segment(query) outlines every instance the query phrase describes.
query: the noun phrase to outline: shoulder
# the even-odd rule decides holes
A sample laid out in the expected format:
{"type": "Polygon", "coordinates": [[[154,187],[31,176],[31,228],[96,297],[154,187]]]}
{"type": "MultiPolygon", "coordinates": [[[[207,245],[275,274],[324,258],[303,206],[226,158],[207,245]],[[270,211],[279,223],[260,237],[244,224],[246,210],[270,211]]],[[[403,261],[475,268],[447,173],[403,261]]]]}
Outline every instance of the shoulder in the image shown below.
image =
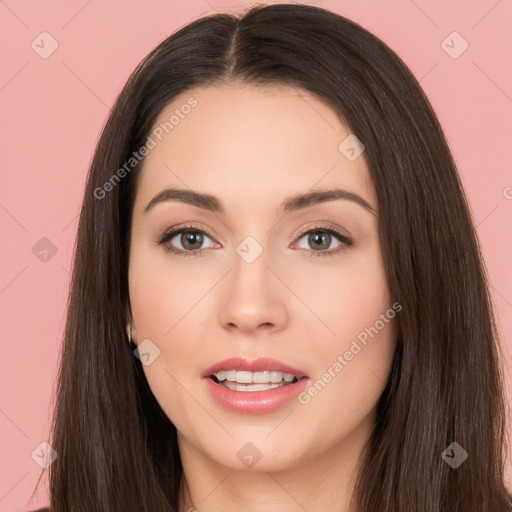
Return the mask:
{"type": "Polygon", "coordinates": [[[45,508],[41,508],[36,510],[30,511],[33,512],[51,512],[51,509],[48,507],[43,507],[45,508]]]}

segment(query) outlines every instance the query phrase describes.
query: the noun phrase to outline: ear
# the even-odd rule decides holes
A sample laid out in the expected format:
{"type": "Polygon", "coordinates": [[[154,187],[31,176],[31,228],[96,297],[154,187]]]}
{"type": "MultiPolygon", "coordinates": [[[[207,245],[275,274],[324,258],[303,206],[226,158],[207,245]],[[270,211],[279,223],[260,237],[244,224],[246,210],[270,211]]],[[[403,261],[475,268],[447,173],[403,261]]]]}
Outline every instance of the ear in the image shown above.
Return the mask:
{"type": "Polygon", "coordinates": [[[132,320],[131,325],[131,335],[132,341],[137,347],[138,345],[138,338],[136,329],[134,324],[132,320]]]}
{"type": "Polygon", "coordinates": [[[132,321],[129,321],[126,325],[127,340],[131,338],[132,343],[137,346],[138,346],[137,339],[137,335],[136,330],[132,321]]]}
{"type": "Polygon", "coordinates": [[[130,332],[132,342],[137,346],[138,344],[138,338],[136,329],[133,320],[131,312],[131,308],[129,304],[127,314],[127,316],[126,328],[127,334],[127,337],[129,332],[130,332]]]}

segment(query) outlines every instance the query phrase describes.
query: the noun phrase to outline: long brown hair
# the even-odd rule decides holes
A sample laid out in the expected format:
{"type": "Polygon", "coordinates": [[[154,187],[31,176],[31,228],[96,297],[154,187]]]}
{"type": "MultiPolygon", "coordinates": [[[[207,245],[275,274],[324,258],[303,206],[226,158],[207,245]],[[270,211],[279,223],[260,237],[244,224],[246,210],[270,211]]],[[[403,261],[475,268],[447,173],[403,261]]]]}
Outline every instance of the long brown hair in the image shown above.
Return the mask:
{"type": "Polygon", "coordinates": [[[220,14],[204,17],[185,26],[158,45],[137,67],[116,101],[97,146],[89,172],[79,223],[50,443],[59,455],[49,468],[52,512],[138,512],[177,511],[182,470],[176,431],[151,392],[140,363],[127,343],[125,328],[129,317],[128,272],[129,236],[139,163],[107,189],[105,185],[145,142],[160,111],[179,94],[195,86],[237,81],[249,84],[285,84],[303,88],[329,104],[365,145],[365,154],[378,199],[380,244],[391,296],[402,305],[398,343],[389,380],[379,402],[377,422],[362,458],[353,500],[354,511],[367,512],[503,512],[512,510],[512,498],[504,483],[506,435],[506,408],[499,342],[481,252],[457,170],[436,115],[418,83],[404,63],[383,42],[357,24],[327,10],[302,4],[278,4],[252,7],[239,16],[220,14]],[[466,451],[469,457],[455,469],[441,455],[454,441],[466,451]]]}

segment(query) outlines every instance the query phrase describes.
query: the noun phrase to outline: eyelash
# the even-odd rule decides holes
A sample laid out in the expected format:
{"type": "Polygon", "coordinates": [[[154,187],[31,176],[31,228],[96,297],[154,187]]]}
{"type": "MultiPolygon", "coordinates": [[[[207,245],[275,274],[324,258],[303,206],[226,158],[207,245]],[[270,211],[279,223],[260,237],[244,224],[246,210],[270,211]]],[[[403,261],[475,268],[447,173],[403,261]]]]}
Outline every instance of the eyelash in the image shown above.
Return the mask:
{"type": "MultiPolygon", "coordinates": [[[[177,235],[183,232],[188,231],[195,233],[200,233],[212,239],[205,230],[193,225],[188,225],[177,228],[173,228],[164,232],[155,242],[162,247],[166,252],[173,253],[183,256],[200,256],[202,249],[198,249],[191,251],[185,251],[165,244],[177,235]]],[[[332,227],[324,225],[320,225],[308,229],[302,230],[298,235],[297,240],[300,240],[305,234],[319,232],[326,233],[335,237],[339,240],[341,244],[337,249],[324,251],[317,251],[311,250],[311,257],[320,256],[332,256],[345,249],[353,246],[353,240],[332,227]]]]}

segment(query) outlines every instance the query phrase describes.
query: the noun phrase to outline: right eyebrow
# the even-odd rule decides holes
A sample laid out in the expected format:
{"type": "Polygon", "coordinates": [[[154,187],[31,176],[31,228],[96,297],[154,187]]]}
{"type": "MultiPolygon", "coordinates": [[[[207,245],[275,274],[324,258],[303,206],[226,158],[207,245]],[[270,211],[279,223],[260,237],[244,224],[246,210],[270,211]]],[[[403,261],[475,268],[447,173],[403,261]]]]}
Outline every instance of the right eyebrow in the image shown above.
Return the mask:
{"type": "Polygon", "coordinates": [[[145,214],[157,204],[167,201],[178,201],[217,213],[224,213],[224,209],[220,201],[217,197],[207,194],[199,193],[191,190],[171,188],[168,188],[163,190],[153,197],[144,210],[145,214]]]}

